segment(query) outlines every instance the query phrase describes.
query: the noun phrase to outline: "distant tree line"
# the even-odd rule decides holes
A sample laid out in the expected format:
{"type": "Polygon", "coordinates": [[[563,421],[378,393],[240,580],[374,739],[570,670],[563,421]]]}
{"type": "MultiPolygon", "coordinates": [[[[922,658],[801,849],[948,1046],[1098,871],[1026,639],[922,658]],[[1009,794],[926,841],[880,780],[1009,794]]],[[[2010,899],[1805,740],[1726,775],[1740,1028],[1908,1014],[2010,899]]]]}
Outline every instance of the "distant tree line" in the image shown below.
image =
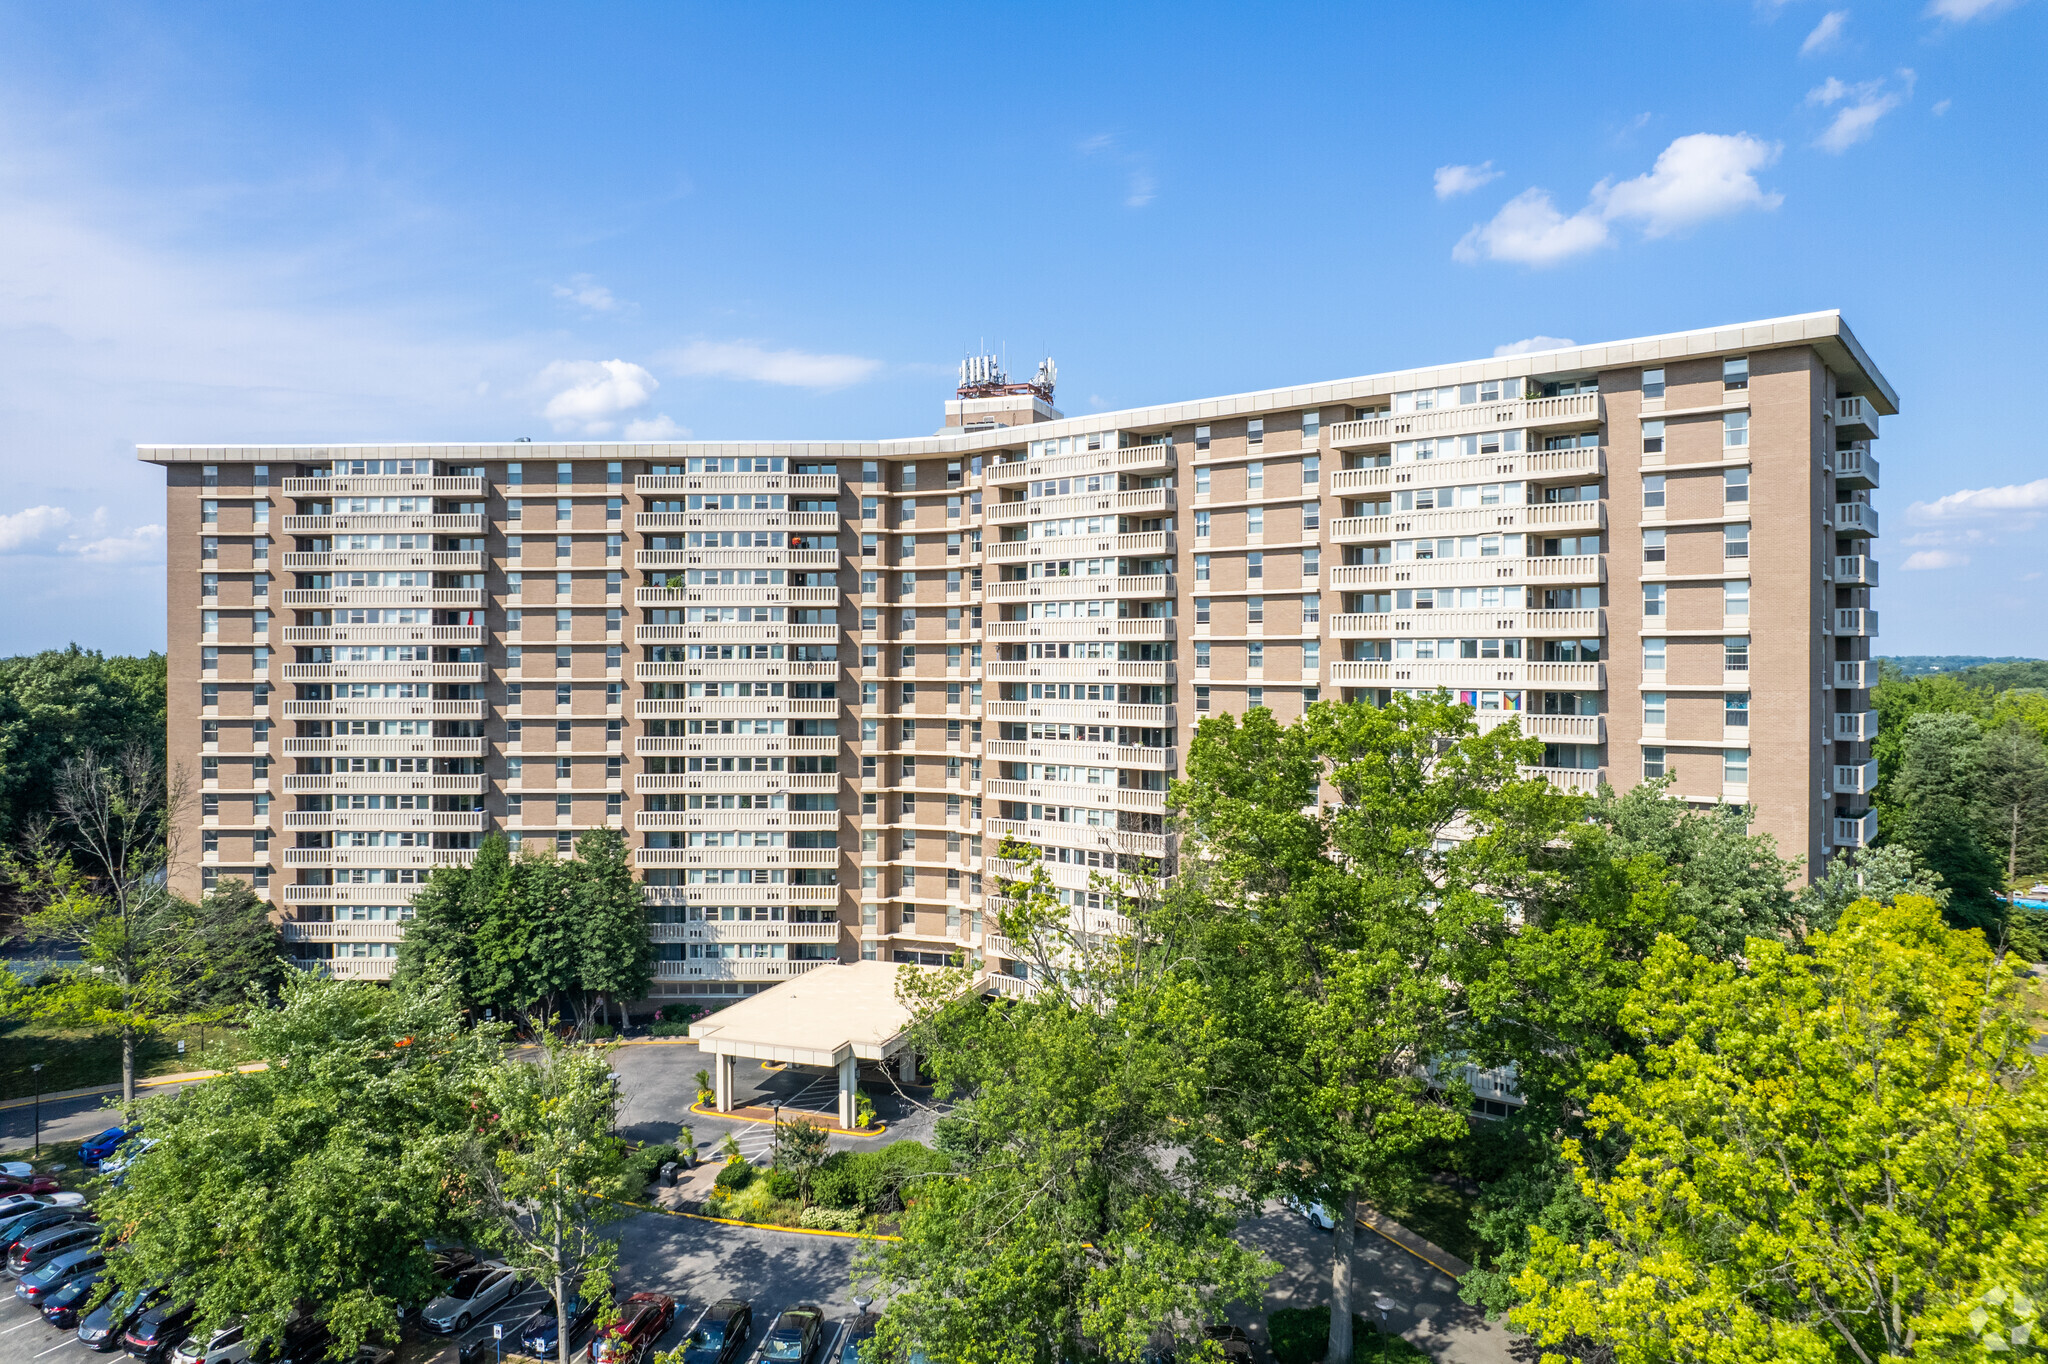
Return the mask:
{"type": "Polygon", "coordinates": [[[166,744],[166,661],[163,653],[111,657],[73,645],[66,649],[0,659],[0,844],[15,845],[35,829],[60,824],[56,785],[65,764],[87,751],[110,756],[140,745],[162,763],[166,744]]]}

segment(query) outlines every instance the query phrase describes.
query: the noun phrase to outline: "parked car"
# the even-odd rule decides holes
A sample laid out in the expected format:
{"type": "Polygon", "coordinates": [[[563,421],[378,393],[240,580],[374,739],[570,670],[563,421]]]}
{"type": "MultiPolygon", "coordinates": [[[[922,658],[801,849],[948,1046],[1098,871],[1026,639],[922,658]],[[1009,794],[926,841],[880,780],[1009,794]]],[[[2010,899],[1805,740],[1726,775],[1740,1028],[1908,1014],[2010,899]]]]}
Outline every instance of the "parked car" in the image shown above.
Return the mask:
{"type": "Polygon", "coordinates": [[[79,1149],[79,1159],[86,1168],[96,1170],[100,1165],[131,1133],[133,1129],[116,1126],[107,1129],[83,1142],[79,1149]]]}
{"type": "Polygon", "coordinates": [[[40,1195],[56,1193],[61,1190],[61,1183],[52,1175],[31,1173],[23,1176],[0,1174],[0,1194],[11,1195],[40,1195]]]}
{"type": "Polygon", "coordinates": [[[14,1218],[36,1210],[54,1207],[81,1207],[85,1201],[82,1194],[67,1192],[58,1192],[41,1197],[19,1194],[0,1196],[0,1225],[14,1218]]]}
{"type": "Polygon", "coordinates": [[[726,1298],[707,1307],[692,1328],[684,1343],[684,1364],[728,1364],[743,1356],[752,1328],[751,1305],[742,1299],[726,1298]]]}
{"type": "Polygon", "coordinates": [[[111,1177],[116,1185],[121,1184],[123,1173],[155,1145],[154,1139],[145,1137],[139,1137],[125,1143],[112,1155],[100,1163],[100,1172],[111,1177]]]}
{"type": "Polygon", "coordinates": [[[92,1215],[82,1207],[64,1206],[50,1206],[29,1211],[0,1223],[0,1257],[10,1254],[16,1244],[33,1235],[55,1226],[94,1221],[92,1215]]]}
{"type": "Polygon", "coordinates": [[[466,1270],[459,1274],[444,1293],[427,1304],[421,1314],[422,1323],[429,1329],[443,1334],[463,1332],[476,1320],[516,1293],[518,1286],[516,1272],[499,1262],[488,1262],[466,1270]]]}
{"type": "Polygon", "coordinates": [[[397,1356],[394,1348],[379,1341],[364,1341],[357,1348],[352,1364],[396,1364],[397,1356]]]}
{"type": "Polygon", "coordinates": [[[125,1333],[145,1311],[163,1299],[166,1290],[160,1287],[146,1287],[127,1291],[117,1291],[88,1311],[80,1321],[76,1333],[79,1343],[97,1352],[108,1353],[120,1348],[125,1333]]]}
{"type": "MultiPolygon", "coordinates": [[[[519,1349],[532,1358],[544,1360],[556,1358],[560,1323],[552,1294],[541,1308],[523,1322],[512,1337],[517,1340],[519,1349]]],[[[610,1294],[584,1296],[580,1292],[571,1296],[567,1304],[569,1334],[571,1346],[589,1330],[599,1310],[610,1302],[610,1294]]]]}
{"type": "Polygon", "coordinates": [[[838,1364],[859,1364],[859,1346],[874,1336],[880,1321],[879,1314],[870,1311],[861,1313],[849,1322],[840,1340],[838,1364]]]}
{"type": "Polygon", "coordinates": [[[187,1337],[196,1305],[166,1300],[143,1311],[123,1335],[121,1344],[128,1354],[149,1364],[166,1364],[171,1351],[187,1337]]]}
{"type": "Polygon", "coordinates": [[[69,1221],[40,1230],[13,1242],[8,1251],[7,1269],[19,1278],[51,1259],[75,1248],[97,1245],[104,1231],[97,1223],[88,1221],[69,1221]]]}
{"type": "Polygon", "coordinates": [[[250,1349],[245,1337],[245,1326],[239,1322],[213,1331],[206,1337],[189,1336],[175,1348],[171,1355],[172,1364],[240,1364],[249,1357],[250,1349]]]}
{"type": "Polygon", "coordinates": [[[620,1305],[618,1319],[593,1339],[585,1354],[592,1364],[630,1364],[667,1330],[675,1318],[676,1300],[665,1293],[642,1292],[633,1294],[620,1305]]]}
{"type": "Polygon", "coordinates": [[[38,1307],[53,1290],[78,1277],[104,1269],[106,1262],[103,1252],[96,1242],[49,1257],[22,1276],[15,1289],[15,1297],[38,1307]]]}
{"type": "Polygon", "coordinates": [[[6,1161],[0,1163],[0,1174],[17,1177],[26,1177],[34,1172],[32,1164],[26,1162],[6,1161]]]}
{"type": "Polygon", "coordinates": [[[1217,1341],[1226,1364],[1249,1364],[1253,1357],[1252,1344],[1242,1329],[1234,1325],[1224,1324],[1206,1327],[1204,1333],[1207,1339],[1217,1341]]]}
{"type": "Polygon", "coordinates": [[[45,1320],[59,1329],[70,1330],[78,1325],[84,1309],[105,1273],[103,1268],[70,1279],[44,1296],[39,1305],[45,1320]]]}
{"type": "Polygon", "coordinates": [[[483,1261],[474,1252],[464,1247],[427,1242],[426,1247],[433,1256],[433,1273],[439,1278],[452,1279],[464,1271],[476,1266],[483,1261]]]}
{"type": "Polygon", "coordinates": [[[1306,1202],[1293,1198],[1283,1199],[1283,1206],[1305,1217],[1314,1226],[1323,1231],[1334,1231],[1337,1222],[1326,1206],[1318,1202],[1306,1202]]]}
{"type": "Polygon", "coordinates": [[[803,1305],[786,1310],[778,1317],[768,1334],[763,1350],[763,1358],[785,1364],[808,1364],[822,1334],[825,1317],[821,1308],[811,1305],[803,1305]]]}

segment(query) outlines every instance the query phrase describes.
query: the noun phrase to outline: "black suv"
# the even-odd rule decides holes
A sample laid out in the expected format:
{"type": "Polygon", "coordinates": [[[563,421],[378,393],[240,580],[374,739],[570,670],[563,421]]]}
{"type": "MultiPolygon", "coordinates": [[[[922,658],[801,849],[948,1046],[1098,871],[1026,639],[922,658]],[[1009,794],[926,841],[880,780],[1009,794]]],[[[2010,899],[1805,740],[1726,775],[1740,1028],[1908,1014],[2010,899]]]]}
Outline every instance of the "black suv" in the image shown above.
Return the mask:
{"type": "Polygon", "coordinates": [[[744,1300],[729,1298],[714,1303],[706,1309],[684,1343],[684,1364],[727,1364],[743,1355],[752,1327],[751,1306],[744,1300]]]}
{"type": "Polygon", "coordinates": [[[19,1277],[67,1251],[97,1244],[104,1232],[99,1225],[91,1222],[71,1222],[49,1227],[17,1240],[9,1247],[7,1269],[19,1277]]]}
{"type": "Polygon", "coordinates": [[[140,1315],[122,1338],[122,1344],[128,1354],[149,1364],[160,1364],[188,1335],[196,1306],[191,1303],[164,1303],[150,1308],[140,1315]]]}

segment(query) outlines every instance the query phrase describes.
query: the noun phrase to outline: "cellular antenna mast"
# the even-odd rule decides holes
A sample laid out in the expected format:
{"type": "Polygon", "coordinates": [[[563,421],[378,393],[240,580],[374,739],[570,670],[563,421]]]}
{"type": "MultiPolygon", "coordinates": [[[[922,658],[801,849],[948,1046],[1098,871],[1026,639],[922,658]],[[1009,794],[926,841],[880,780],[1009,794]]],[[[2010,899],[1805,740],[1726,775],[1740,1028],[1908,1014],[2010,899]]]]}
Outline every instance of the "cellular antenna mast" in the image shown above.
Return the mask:
{"type": "Polygon", "coordinates": [[[962,360],[959,369],[960,380],[956,395],[961,398],[986,398],[1006,396],[1035,396],[1050,404],[1053,400],[1056,377],[1056,366],[1050,357],[1041,361],[1033,379],[1027,383],[1011,383],[1000,358],[995,354],[985,352],[962,360]]]}

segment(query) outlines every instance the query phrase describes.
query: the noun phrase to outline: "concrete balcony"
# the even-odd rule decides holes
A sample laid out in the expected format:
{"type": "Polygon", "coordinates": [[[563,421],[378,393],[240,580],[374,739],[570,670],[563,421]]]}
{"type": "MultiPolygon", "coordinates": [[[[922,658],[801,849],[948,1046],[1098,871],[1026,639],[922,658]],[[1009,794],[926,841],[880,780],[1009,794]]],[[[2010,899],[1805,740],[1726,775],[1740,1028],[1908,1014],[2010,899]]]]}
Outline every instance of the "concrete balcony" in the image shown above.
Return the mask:
{"type": "Polygon", "coordinates": [[[1342,565],[1327,570],[1332,590],[1405,586],[1474,586],[1527,581],[1549,583],[1597,583],[1606,581],[1605,556],[1593,555],[1537,557],[1507,556],[1476,557],[1380,564],[1342,565]]]}
{"type": "Polygon", "coordinates": [[[661,981],[686,980],[728,980],[735,981],[778,980],[790,978],[830,962],[808,960],[754,959],[659,961],[655,963],[655,979],[661,981]]]}
{"type": "Polygon", "coordinates": [[[695,680],[766,678],[806,679],[831,681],[839,678],[841,665],[834,662],[791,662],[779,660],[752,661],[663,663],[638,663],[634,665],[634,678],[640,682],[672,682],[695,680]]]}
{"type": "Polygon", "coordinates": [[[1524,712],[1512,717],[1526,736],[1551,742],[1606,743],[1605,717],[1601,716],[1535,714],[1524,712]]]}
{"type": "Polygon", "coordinates": [[[1146,663],[1038,660],[992,662],[984,665],[983,676],[992,681],[1037,679],[1041,681],[1094,682],[1110,679],[1121,682],[1142,683],[1162,683],[1168,680],[1170,665],[1165,663],[1146,663]]]}
{"type": "Polygon", "coordinates": [[[1835,712],[1834,717],[1833,738],[1838,741],[1851,742],[1868,742],[1874,740],[1878,732],[1879,714],[1875,709],[1858,712],[1835,712]]]}
{"type": "Polygon", "coordinates": [[[1877,818],[1874,809],[1857,814],[1847,815],[1837,814],[1834,819],[1834,844],[1839,848],[1856,848],[1872,846],[1878,833],[1877,818]]]}
{"type": "Polygon", "coordinates": [[[1112,638],[1120,640],[1165,640],[1175,637],[1172,618],[1080,618],[990,622],[984,626],[984,637],[991,641],[1039,638],[1051,640],[1078,640],[1100,638],[1112,638]]]}
{"type": "Polygon", "coordinates": [[[1035,599],[1064,599],[1118,596],[1161,597],[1173,593],[1175,581],[1167,575],[1117,576],[1070,576],[988,583],[983,592],[989,602],[1021,601],[1035,599]]]}
{"type": "Polygon", "coordinates": [[[1325,444],[1338,448],[1374,446],[1414,437],[1451,435],[1530,427],[1580,425],[1601,420],[1604,413],[1599,393],[1550,398],[1524,399],[1450,407],[1424,412],[1393,414],[1334,424],[1325,428],[1325,444]]]}
{"type": "Polygon", "coordinates": [[[1849,488],[1874,489],[1879,486],[1879,462],[1866,448],[1859,447],[1846,450],[1836,450],[1834,457],[1834,469],[1838,487],[1849,488]]]}
{"type": "Polygon", "coordinates": [[[1331,636],[1338,638],[1473,636],[1601,637],[1605,632],[1605,611],[1591,608],[1564,610],[1446,610],[1338,614],[1331,618],[1331,636]]]}
{"type": "Polygon", "coordinates": [[[1879,415],[1871,401],[1863,396],[1849,396],[1836,399],[1835,422],[1837,435],[1867,440],[1879,437],[1879,415]]]}
{"type": "Polygon", "coordinates": [[[282,701],[284,717],[288,719],[383,718],[426,717],[439,720],[479,720],[485,716],[486,703],[481,701],[439,701],[423,699],[378,699],[372,700],[320,701],[282,701]]]}
{"type": "Polygon", "coordinates": [[[1126,534],[1081,535],[1033,540],[993,542],[986,546],[985,554],[993,562],[1023,562],[1037,558],[1052,560],[1072,557],[1112,555],[1163,555],[1172,552],[1171,538],[1167,532],[1142,532],[1126,534]]]}
{"type": "Polygon", "coordinates": [[[486,594],[480,590],[390,587],[386,588],[288,589],[282,593],[283,605],[289,608],[308,608],[338,606],[420,606],[473,609],[482,609],[486,604],[486,594]]]}
{"type": "Polygon", "coordinates": [[[1392,513],[1388,515],[1338,518],[1330,522],[1330,538],[1339,543],[1355,543],[1413,537],[1596,531],[1606,526],[1605,504],[1599,501],[1467,508],[1392,513]]]}
{"type": "Polygon", "coordinates": [[[287,516],[282,518],[284,534],[321,534],[351,532],[422,532],[467,535],[484,535],[489,529],[487,518],[481,515],[393,514],[364,513],[339,515],[287,516]]]}
{"type": "Polygon", "coordinates": [[[363,495],[426,494],[439,496],[474,498],[486,496],[488,489],[487,481],[479,477],[453,477],[410,475],[366,475],[326,478],[308,478],[288,477],[283,480],[283,494],[290,498],[325,498],[337,495],[363,495]]]}
{"type": "Polygon", "coordinates": [[[1839,636],[1852,636],[1874,638],[1879,634],[1879,618],[1877,610],[1866,608],[1834,608],[1834,633],[1839,636]]]}
{"type": "Polygon", "coordinates": [[[1874,537],[1879,534],[1879,517],[1875,509],[1867,503],[1849,502],[1837,502],[1834,507],[1833,526],[1837,533],[1874,537]]]}
{"type": "Polygon", "coordinates": [[[1873,759],[1860,764],[1834,766],[1833,789],[1836,794],[1856,794],[1867,795],[1873,793],[1879,777],[1878,762],[1873,759]]]}
{"type": "Polygon", "coordinates": [[[720,717],[757,716],[833,717],[840,713],[840,703],[836,700],[793,700],[782,698],[725,698],[708,697],[697,699],[669,700],[638,700],[633,704],[636,718],[675,718],[689,716],[720,717]]]}
{"type": "Polygon", "coordinates": [[[833,550],[819,550],[706,548],[685,550],[637,550],[633,558],[636,568],[646,570],[681,570],[694,567],[765,567],[837,569],[841,562],[840,552],[833,550]]]}
{"type": "Polygon", "coordinates": [[[314,572],[341,569],[380,570],[428,568],[453,572],[481,572],[486,566],[486,554],[472,551],[437,551],[423,548],[416,550],[399,550],[286,553],[283,557],[285,570],[314,572]]]}
{"type": "Polygon", "coordinates": [[[635,590],[635,605],[643,607],[678,607],[703,603],[786,604],[790,605],[836,607],[843,597],[837,588],[796,588],[769,586],[708,585],[695,587],[642,587],[635,590]]]}
{"type": "Polygon", "coordinates": [[[765,474],[720,474],[638,475],[634,482],[635,492],[645,495],[696,492],[744,492],[777,491],[837,497],[841,481],[834,475],[805,475],[769,473],[765,474]]]}
{"type": "Polygon", "coordinates": [[[1416,486],[1498,482],[1525,478],[1598,477],[1606,472],[1605,450],[1598,447],[1578,447],[1570,450],[1524,452],[1340,470],[1329,474],[1329,491],[1336,496],[1354,496],[1416,486]]]}
{"type": "Polygon", "coordinates": [[[639,736],[634,739],[634,750],[637,756],[673,756],[689,754],[733,754],[737,755],[794,753],[835,754],[842,740],[834,736],[707,736],[657,737],[639,736]]]}
{"type": "Polygon", "coordinates": [[[319,664],[283,664],[284,680],[290,682],[409,681],[460,683],[477,683],[485,680],[486,668],[483,664],[424,663],[417,662],[377,662],[371,663],[319,664]]]}
{"type": "Polygon", "coordinates": [[[773,809],[714,809],[695,810],[641,811],[635,815],[634,829],[641,831],[667,831],[687,829],[836,829],[841,819],[840,812],[773,809]]]}
{"type": "Polygon", "coordinates": [[[285,739],[283,753],[288,757],[431,755],[437,757],[483,757],[487,751],[487,741],[482,738],[447,738],[395,736],[348,736],[332,738],[285,739]]]}
{"type": "Polygon", "coordinates": [[[332,885],[287,885],[282,888],[284,903],[291,905],[309,904],[313,905],[342,904],[387,906],[408,904],[422,884],[351,884],[332,885]]]}
{"type": "Polygon", "coordinates": [[[428,830],[436,832],[481,832],[488,828],[489,816],[481,811],[363,810],[285,812],[284,828],[288,831],[363,830],[428,830]]]}
{"type": "Polygon", "coordinates": [[[481,795],[487,788],[488,778],[482,775],[446,775],[411,773],[345,773],[339,774],[288,775],[282,778],[284,792],[288,794],[318,794],[341,793],[396,794],[481,795]]]}
{"type": "Polygon", "coordinates": [[[841,926],[836,922],[825,923],[757,922],[700,922],[649,925],[649,936],[653,942],[733,942],[746,941],[832,943],[838,941],[841,926]]]}
{"type": "Polygon", "coordinates": [[[1175,446],[1168,441],[1156,444],[1043,456],[1038,458],[992,465],[985,470],[982,481],[989,485],[1002,485],[1050,478],[1079,476],[1105,472],[1135,472],[1172,469],[1176,462],[1175,446]]]}
{"type": "Polygon", "coordinates": [[[1106,721],[1149,727],[1162,727],[1170,723],[1170,707],[1075,700],[990,701],[985,707],[990,718],[1018,720],[1038,719],[1054,722],[1095,723],[1106,721]]]}
{"type": "Polygon", "coordinates": [[[466,866],[475,860],[476,850],[462,849],[368,847],[362,848],[287,849],[282,856],[286,867],[344,867],[421,868],[466,866]]]}
{"type": "Polygon", "coordinates": [[[315,942],[361,941],[395,942],[401,940],[404,934],[405,921],[368,921],[286,920],[280,926],[282,938],[288,942],[298,941],[315,942]]]}
{"type": "Polygon", "coordinates": [[[1331,685],[1431,690],[1436,688],[1486,690],[1532,688],[1582,691],[1605,689],[1604,663],[1550,663],[1519,660],[1452,660],[1448,661],[1349,661],[1330,663],[1325,669],[1331,685]]]}
{"type": "Polygon", "coordinates": [[[1860,585],[1870,587],[1878,587],[1878,562],[1873,558],[1863,555],[1848,555],[1834,557],[1834,580],[1837,585],[1860,585]]]}
{"type": "Polygon", "coordinates": [[[770,622],[745,624],[719,624],[649,625],[636,623],[633,627],[633,640],[637,645],[710,642],[750,643],[767,642],[816,643],[835,643],[841,638],[841,627],[837,625],[792,625],[770,622]]]}
{"type": "Polygon", "coordinates": [[[634,849],[635,865],[645,867],[742,867],[746,868],[803,867],[832,867],[837,865],[841,851],[834,849],[749,848],[642,848],[634,849]]]}
{"type": "Polygon", "coordinates": [[[330,977],[338,979],[385,980],[393,979],[397,963],[395,958],[387,956],[379,958],[333,958],[320,961],[316,965],[330,977]]]}
{"type": "Polygon", "coordinates": [[[403,625],[352,626],[291,626],[283,629],[284,643],[292,645],[429,643],[451,645],[479,645],[487,642],[487,632],[483,626],[403,625]]]}
{"type": "Polygon", "coordinates": [[[841,529],[842,521],[837,513],[770,511],[711,510],[707,511],[672,513],[637,513],[634,518],[634,530],[641,532],[652,532],[715,529],[778,529],[830,533],[841,529]]]}
{"type": "Polygon", "coordinates": [[[1593,794],[1597,789],[1603,773],[1597,769],[1552,768],[1526,765],[1518,770],[1523,777],[1541,777],[1564,791],[1579,794],[1593,794]]]}

